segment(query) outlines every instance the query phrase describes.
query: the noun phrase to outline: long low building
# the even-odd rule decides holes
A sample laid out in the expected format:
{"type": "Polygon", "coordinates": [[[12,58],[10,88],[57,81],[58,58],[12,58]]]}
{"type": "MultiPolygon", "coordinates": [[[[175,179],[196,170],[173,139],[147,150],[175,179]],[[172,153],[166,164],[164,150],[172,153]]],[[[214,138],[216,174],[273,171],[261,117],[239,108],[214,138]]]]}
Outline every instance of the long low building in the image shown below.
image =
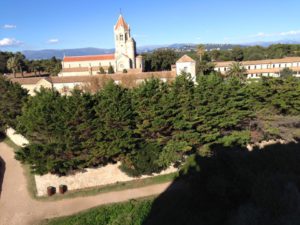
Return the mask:
{"type": "Polygon", "coordinates": [[[170,82],[174,80],[176,76],[182,73],[189,73],[194,81],[196,80],[196,63],[193,59],[186,55],[184,55],[175,63],[177,64],[172,66],[172,70],[168,71],[146,72],[142,72],[134,71],[134,73],[124,73],[110,74],[92,75],[88,76],[84,75],[75,72],[75,76],[56,76],[42,77],[20,78],[11,78],[12,82],[18,83],[25,89],[27,89],[30,95],[35,95],[35,91],[39,91],[41,87],[46,88],[54,89],[58,91],[63,94],[67,94],[75,88],[77,88],[92,92],[96,92],[98,90],[103,86],[105,82],[111,79],[117,84],[123,85],[127,87],[133,87],[137,86],[146,80],[152,78],[152,77],[157,78],[164,82],[170,82]]]}
{"type": "Polygon", "coordinates": [[[73,76],[59,77],[55,76],[45,77],[18,78],[12,78],[11,81],[19,84],[25,89],[27,89],[30,95],[35,95],[35,91],[39,91],[42,87],[45,88],[55,89],[62,94],[67,94],[75,88],[81,89],[94,92],[98,91],[104,83],[111,79],[117,84],[122,84],[125,86],[132,87],[136,86],[140,84],[144,81],[153,77],[161,80],[165,82],[173,81],[176,77],[176,71],[162,71],[158,72],[145,72],[137,74],[117,74],[105,75],[83,76],[73,76]]]}
{"type": "MultiPolygon", "coordinates": [[[[253,61],[243,61],[241,62],[242,66],[246,69],[247,77],[250,78],[259,78],[263,76],[278,77],[280,76],[281,72],[284,68],[288,68],[294,71],[294,75],[298,77],[300,77],[300,57],[284,57],[286,58],[276,59],[257,60],[253,61]]],[[[219,72],[224,75],[229,71],[230,67],[234,62],[235,61],[226,61],[222,62],[216,62],[215,65],[215,70],[219,72]]]]}

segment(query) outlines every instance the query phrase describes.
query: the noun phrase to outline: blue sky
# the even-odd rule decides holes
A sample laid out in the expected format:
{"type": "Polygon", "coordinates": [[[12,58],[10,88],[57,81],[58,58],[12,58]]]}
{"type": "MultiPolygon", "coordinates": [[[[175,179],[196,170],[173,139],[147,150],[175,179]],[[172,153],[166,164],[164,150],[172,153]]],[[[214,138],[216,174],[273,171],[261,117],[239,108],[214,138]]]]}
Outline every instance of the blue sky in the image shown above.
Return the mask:
{"type": "Polygon", "coordinates": [[[113,26],[116,22],[121,8],[126,21],[130,24],[132,34],[136,41],[138,46],[163,44],[184,43],[244,43],[260,41],[286,40],[300,40],[300,19],[299,14],[300,0],[251,0],[246,1],[236,0],[214,0],[210,1],[202,0],[92,0],[1,0],[0,7],[0,50],[4,51],[9,50],[14,51],[23,50],[75,48],[87,47],[114,48],[113,35],[113,26]]]}

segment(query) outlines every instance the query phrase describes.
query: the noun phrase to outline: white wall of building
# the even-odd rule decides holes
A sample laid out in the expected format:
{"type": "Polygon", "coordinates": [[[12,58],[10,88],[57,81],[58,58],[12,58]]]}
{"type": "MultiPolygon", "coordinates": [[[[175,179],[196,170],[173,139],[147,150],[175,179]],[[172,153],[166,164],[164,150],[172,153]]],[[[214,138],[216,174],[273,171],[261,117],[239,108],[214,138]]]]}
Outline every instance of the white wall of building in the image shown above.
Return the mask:
{"type": "Polygon", "coordinates": [[[194,62],[177,62],[176,65],[176,74],[179,75],[183,72],[191,74],[192,79],[195,80],[196,80],[196,63],[194,62]]]}
{"type": "MultiPolygon", "coordinates": [[[[249,79],[254,78],[258,78],[262,76],[276,77],[280,77],[280,70],[285,69],[283,68],[298,69],[300,72],[300,62],[285,62],[281,63],[268,63],[260,64],[262,63],[248,65],[244,65],[244,67],[246,70],[250,70],[252,71],[248,73],[247,76],[249,79]],[[267,72],[269,71],[264,72],[264,70],[268,70],[270,71],[270,69],[277,69],[278,71],[279,72],[267,72]],[[257,71],[257,72],[255,71],[256,69],[257,71]]],[[[215,69],[215,71],[221,72],[222,74],[226,74],[226,73],[230,68],[230,66],[216,66],[215,69]]],[[[299,76],[299,74],[295,74],[295,76],[299,76]]]]}
{"type": "Polygon", "coordinates": [[[67,68],[65,69],[72,68],[91,67],[107,67],[111,65],[111,66],[115,67],[115,60],[95,60],[91,61],[86,61],[62,62],[62,64],[63,68],[67,68]]]}

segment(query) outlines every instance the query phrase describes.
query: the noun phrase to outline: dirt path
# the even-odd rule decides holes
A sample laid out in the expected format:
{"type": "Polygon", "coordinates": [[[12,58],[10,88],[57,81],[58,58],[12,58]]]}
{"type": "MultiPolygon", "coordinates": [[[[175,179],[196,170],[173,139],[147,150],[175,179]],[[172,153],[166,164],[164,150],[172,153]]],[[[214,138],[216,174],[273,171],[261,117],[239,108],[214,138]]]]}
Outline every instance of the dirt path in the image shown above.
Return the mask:
{"type": "Polygon", "coordinates": [[[27,185],[25,176],[23,174],[23,170],[19,162],[14,159],[14,154],[12,149],[4,143],[0,143],[0,155],[5,163],[4,179],[2,185],[2,191],[0,197],[0,225],[29,225],[36,224],[42,219],[69,215],[93,207],[103,204],[118,202],[136,198],[158,194],[164,191],[171,183],[167,183],[140,188],[101,194],[95,196],[81,197],[51,202],[45,202],[37,201],[31,198],[27,190],[26,184],[27,185]]]}

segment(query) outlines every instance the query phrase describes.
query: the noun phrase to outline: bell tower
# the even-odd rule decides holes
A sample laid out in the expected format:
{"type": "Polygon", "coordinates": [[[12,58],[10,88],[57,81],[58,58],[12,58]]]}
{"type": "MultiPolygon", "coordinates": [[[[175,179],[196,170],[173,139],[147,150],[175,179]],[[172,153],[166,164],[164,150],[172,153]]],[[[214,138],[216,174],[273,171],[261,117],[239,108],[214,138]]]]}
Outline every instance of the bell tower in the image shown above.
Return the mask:
{"type": "Polygon", "coordinates": [[[121,57],[124,56],[129,58],[130,60],[130,68],[127,69],[135,68],[136,47],[136,44],[130,33],[130,27],[125,21],[121,13],[116,24],[114,27],[115,43],[115,56],[117,60],[121,57]]]}

